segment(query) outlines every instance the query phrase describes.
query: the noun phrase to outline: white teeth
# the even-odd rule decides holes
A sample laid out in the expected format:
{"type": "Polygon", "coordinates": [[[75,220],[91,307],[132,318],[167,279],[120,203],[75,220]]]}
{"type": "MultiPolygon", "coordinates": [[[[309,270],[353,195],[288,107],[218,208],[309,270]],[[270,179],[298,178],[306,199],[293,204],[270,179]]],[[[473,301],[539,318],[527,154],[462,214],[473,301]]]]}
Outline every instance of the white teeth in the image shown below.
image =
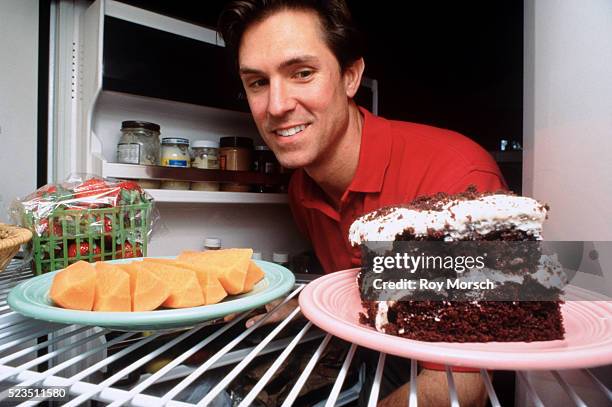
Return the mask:
{"type": "Polygon", "coordinates": [[[306,125],[300,125],[292,128],[281,130],[276,131],[277,134],[281,136],[286,137],[292,136],[302,131],[306,128],[306,125]]]}

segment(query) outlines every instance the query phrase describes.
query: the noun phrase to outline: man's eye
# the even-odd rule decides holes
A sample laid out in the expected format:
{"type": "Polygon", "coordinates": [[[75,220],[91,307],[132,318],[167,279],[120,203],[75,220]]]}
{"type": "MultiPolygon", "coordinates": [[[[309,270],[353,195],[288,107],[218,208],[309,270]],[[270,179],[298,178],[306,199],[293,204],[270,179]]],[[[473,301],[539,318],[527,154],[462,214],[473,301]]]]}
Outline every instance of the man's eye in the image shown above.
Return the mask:
{"type": "Polygon", "coordinates": [[[313,71],[309,70],[301,70],[296,73],[295,76],[300,79],[305,79],[313,75],[313,71]]]}
{"type": "Polygon", "coordinates": [[[259,79],[257,80],[251,81],[249,84],[249,88],[256,89],[266,85],[266,80],[262,79],[259,79]]]}

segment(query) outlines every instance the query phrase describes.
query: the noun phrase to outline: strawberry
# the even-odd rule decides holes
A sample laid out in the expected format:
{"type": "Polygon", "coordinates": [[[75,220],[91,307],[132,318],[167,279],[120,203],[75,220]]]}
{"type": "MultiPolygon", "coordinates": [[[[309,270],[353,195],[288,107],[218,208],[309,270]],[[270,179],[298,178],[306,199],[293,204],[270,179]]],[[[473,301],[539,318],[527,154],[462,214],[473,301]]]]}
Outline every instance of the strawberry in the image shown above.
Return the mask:
{"type": "Polygon", "coordinates": [[[40,226],[36,229],[39,231],[39,235],[44,236],[46,237],[51,235],[51,233],[56,237],[62,237],[63,235],[62,225],[56,222],[53,222],[52,232],[50,232],[49,225],[49,220],[50,219],[46,218],[40,221],[40,226]]]}
{"type": "Polygon", "coordinates": [[[130,242],[126,241],[123,245],[119,244],[117,246],[116,255],[115,253],[117,259],[125,258],[142,257],[142,251],[140,245],[137,243],[135,243],[134,248],[130,242]]]}
{"type": "MultiPolygon", "coordinates": [[[[101,260],[101,255],[100,257],[101,252],[100,248],[95,242],[91,248],[88,242],[81,242],[79,249],[79,256],[86,258],[89,256],[90,252],[95,255],[97,255],[93,257],[93,261],[97,261],[101,260]]],[[[77,246],[75,241],[68,246],[68,254],[69,258],[77,257],[77,246]]]]}

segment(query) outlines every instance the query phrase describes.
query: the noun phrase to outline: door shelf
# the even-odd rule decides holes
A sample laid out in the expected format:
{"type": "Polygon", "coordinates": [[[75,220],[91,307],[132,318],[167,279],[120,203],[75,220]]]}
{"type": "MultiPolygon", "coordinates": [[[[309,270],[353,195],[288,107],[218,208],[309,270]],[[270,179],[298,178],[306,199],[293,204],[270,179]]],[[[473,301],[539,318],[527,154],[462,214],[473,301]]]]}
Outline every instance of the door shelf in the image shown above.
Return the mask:
{"type": "MultiPolygon", "coordinates": [[[[191,168],[180,168],[114,163],[103,161],[102,166],[103,177],[109,177],[123,179],[136,179],[192,181],[234,182],[248,184],[258,184],[277,185],[286,184],[289,174],[271,175],[248,171],[232,171],[210,170],[191,168]]],[[[286,193],[231,192],[223,191],[201,191],[185,190],[145,189],[157,202],[194,203],[228,203],[251,204],[285,204],[289,201],[286,193]]]]}
{"type": "Polygon", "coordinates": [[[207,191],[179,190],[145,189],[154,199],[156,202],[169,203],[225,203],[229,204],[233,203],[238,204],[288,204],[288,195],[285,193],[268,193],[246,192],[207,191]]]}

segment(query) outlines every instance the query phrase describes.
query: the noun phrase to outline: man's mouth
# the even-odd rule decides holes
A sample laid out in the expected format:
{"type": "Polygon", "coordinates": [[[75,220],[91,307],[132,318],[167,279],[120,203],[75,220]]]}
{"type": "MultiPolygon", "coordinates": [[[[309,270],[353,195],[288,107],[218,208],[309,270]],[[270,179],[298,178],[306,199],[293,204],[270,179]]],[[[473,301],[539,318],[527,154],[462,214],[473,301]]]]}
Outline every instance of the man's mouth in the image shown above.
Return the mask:
{"type": "Polygon", "coordinates": [[[309,125],[303,124],[292,127],[284,129],[275,130],[274,133],[280,136],[284,137],[288,137],[293,136],[303,131],[309,125]]]}

